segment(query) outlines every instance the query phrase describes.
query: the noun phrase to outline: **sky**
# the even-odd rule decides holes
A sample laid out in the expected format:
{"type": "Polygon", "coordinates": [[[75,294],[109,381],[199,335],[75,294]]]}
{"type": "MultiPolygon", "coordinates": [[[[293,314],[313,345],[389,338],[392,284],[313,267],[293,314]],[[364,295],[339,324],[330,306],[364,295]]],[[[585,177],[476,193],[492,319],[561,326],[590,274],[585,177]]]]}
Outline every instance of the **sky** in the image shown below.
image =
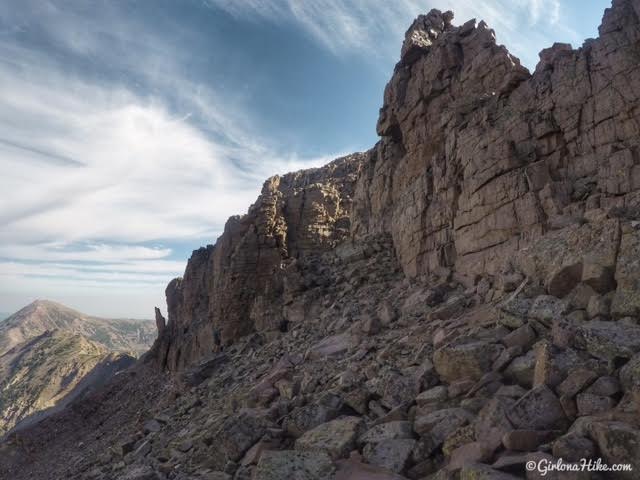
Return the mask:
{"type": "Polygon", "coordinates": [[[192,250],[215,241],[229,216],[244,213],[259,193],[263,180],[272,175],[323,164],[340,155],[368,149],[376,142],[375,125],[384,87],[398,59],[404,33],[415,16],[435,8],[455,11],[455,25],[473,18],[487,22],[503,45],[533,71],[540,50],[557,41],[579,47],[586,38],[595,37],[607,0],[395,0],[77,0],[5,0],[0,3],[0,311],[15,311],[39,297],[59,301],[86,313],[108,317],[152,318],[154,305],[166,310],[163,290],[170,279],[181,275],[192,250]]]}

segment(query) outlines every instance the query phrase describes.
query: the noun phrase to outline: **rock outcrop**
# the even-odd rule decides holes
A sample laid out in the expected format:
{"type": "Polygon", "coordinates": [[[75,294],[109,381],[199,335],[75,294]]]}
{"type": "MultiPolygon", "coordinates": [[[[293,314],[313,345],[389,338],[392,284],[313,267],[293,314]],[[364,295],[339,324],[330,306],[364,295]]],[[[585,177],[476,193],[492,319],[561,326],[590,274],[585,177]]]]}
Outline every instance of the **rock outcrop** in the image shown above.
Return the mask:
{"type": "Polygon", "coordinates": [[[324,167],[272,177],[265,182],[260,196],[245,215],[230,218],[216,244],[195,250],[188,263],[183,277],[172,281],[167,287],[168,323],[156,346],[157,360],[161,366],[175,370],[194,363],[244,335],[254,331],[282,330],[291,319],[283,307],[295,293],[308,287],[301,283],[300,271],[307,258],[332,249],[351,232],[349,218],[354,187],[364,154],[354,154],[336,160],[324,167]]]}
{"type": "MultiPolygon", "coordinates": [[[[558,266],[560,277],[582,277],[598,290],[615,290],[612,276],[629,278],[629,272],[616,270],[617,251],[622,231],[629,230],[625,247],[629,253],[637,248],[629,221],[638,216],[640,180],[640,139],[638,135],[640,72],[638,68],[638,1],[614,1],[614,7],[606,10],[598,40],[588,40],[577,51],[565,44],[556,44],[540,53],[540,62],[532,75],[502,46],[496,45],[493,31],[483,22],[470,21],[459,27],[451,26],[451,15],[433,12],[416,20],[406,35],[401,58],[386,89],[377,129],[382,138],[370,153],[355,191],[353,233],[390,232],[404,272],[410,276],[453,273],[470,286],[482,276],[493,278],[505,268],[505,260],[560,228],[595,222],[590,230],[575,233],[595,242],[604,229],[606,250],[597,254],[593,249],[581,253],[592,256],[590,263],[581,258],[558,266]],[[606,215],[620,218],[606,223],[599,221],[606,215]],[[623,212],[635,212],[625,221],[623,212]]],[[[617,298],[621,316],[637,309],[637,298],[631,299],[622,283],[617,298]]]]}

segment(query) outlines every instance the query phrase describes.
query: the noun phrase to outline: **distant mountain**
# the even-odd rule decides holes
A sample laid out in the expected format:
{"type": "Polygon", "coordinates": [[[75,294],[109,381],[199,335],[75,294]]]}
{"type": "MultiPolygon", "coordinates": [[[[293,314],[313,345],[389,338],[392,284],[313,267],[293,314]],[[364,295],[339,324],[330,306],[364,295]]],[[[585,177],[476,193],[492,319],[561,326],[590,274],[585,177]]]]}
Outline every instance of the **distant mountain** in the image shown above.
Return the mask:
{"type": "Polygon", "coordinates": [[[127,352],[137,357],[149,349],[156,335],[155,323],[151,320],[105,319],[87,315],[55,302],[47,300],[37,300],[10,316],[0,324],[0,355],[13,347],[22,343],[47,331],[61,330],[81,335],[88,339],[103,345],[110,351],[127,352]]]}
{"type": "Polygon", "coordinates": [[[135,358],[125,353],[111,352],[102,345],[92,341],[83,336],[63,331],[48,331],[13,348],[0,357],[0,435],[4,434],[23,419],[28,423],[62,408],[77,398],[93,390],[118,371],[128,367],[135,362],[135,358]],[[28,416],[37,412],[41,413],[34,418],[28,416]]]}
{"type": "Polygon", "coordinates": [[[155,338],[156,332],[155,323],[151,321],[120,319],[111,320],[89,316],[52,301],[38,300],[0,322],[0,436],[11,430],[36,422],[97,388],[117,372],[132,365],[137,357],[147,350],[155,338]]]}

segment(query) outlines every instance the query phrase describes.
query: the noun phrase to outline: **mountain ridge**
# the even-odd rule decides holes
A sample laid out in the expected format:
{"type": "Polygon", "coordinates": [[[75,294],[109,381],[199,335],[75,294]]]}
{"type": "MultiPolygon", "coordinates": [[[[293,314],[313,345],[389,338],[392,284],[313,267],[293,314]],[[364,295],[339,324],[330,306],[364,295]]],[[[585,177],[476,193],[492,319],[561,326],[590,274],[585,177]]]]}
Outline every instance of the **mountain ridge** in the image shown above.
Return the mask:
{"type": "Polygon", "coordinates": [[[32,337],[49,330],[62,329],[82,334],[87,338],[103,344],[111,350],[129,352],[137,356],[145,352],[156,333],[155,326],[151,320],[107,319],[87,315],[56,302],[48,300],[36,300],[8,317],[0,325],[0,354],[32,337]]]}
{"type": "Polygon", "coordinates": [[[0,324],[0,436],[10,431],[33,424],[62,409],[98,388],[117,372],[135,364],[135,358],[147,350],[155,335],[155,327],[151,321],[135,321],[124,319],[111,320],[88,316],[59,303],[47,300],[36,300],[10,316],[0,324]]]}
{"type": "MultiPolygon", "coordinates": [[[[535,72],[524,71],[483,21],[453,25],[453,13],[434,10],[417,18],[406,33],[400,59],[385,90],[378,126],[380,140],[370,151],[344,157],[322,168],[271,177],[247,215],[231,217],[217,243],[194,251],[182,276],[167,286],[168,320],[155,310],[159,338],[140,362],[90,397],[0,442],[0,473],[16,480],[51,477],[87,480],[280,480],[287,477],[305,480],[442,480],[547,478],[529,466],[588,461],[630,465],[632,470],[617,472],[615,478],[634,480],[640,467],[640,136],[640,0],[615,0],[604,14],[599,36],[576,50],[560,43],[542,51],[535,72]]],[[[583,471],[585,480],[599,477],[583,471]]]]}

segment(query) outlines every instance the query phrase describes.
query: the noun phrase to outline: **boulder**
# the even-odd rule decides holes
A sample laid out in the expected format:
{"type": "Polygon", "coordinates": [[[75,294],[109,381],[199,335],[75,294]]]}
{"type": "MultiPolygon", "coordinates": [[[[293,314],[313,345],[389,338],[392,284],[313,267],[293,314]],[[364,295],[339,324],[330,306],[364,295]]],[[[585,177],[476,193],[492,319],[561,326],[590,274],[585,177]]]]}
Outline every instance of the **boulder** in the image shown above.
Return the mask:
{"type": "Polygon", "coordinates": [[[374,443],[368,443],[363,450],[363,456],[367,463],[384,468],[395,473],[399,473],[403,471],[407,465],[413,451],[417,443],[415,439],[389,439],[374,443]]]}
{"type": "Polygon", "coordinates": [[[283,423],[284,427],[289,434],[294,437],[298,437],[307,431],[331,420],[337,416],[337,410],[324,405],[315,403],[294,409],[284,420],[283,423]]]}
{"type": "Polygon", "coordinates": [[[576,400],[578,415],[583,416],[590,416],[605,412],[613,408],[616,404],[615,400],[607,396],[596,395],[588,393],[581,393],[577,395],[576,400]]]}
{"type": "Polygon", "coordinates": [[[384,468],[363,463],[357,454],[348,459],[336,461],[337,471],[334,480],[406,480],[405,477],[394,473],[384,468]]]}
{"type": "Polygon", "coordinates": [[[226,419],[213,436],[216,440],[216,444],[221,448],[216,449],[216,454],[212,460],[217,467],[221,468],[229,461],[238,462],[244,455],[265,433],[269,424],[261,415],[261,413],[247,410],[226,419]]]}
{"type": "Polygon", "coordinates": [[[510,333],[504,337],[501,341],[506,347],[519,347],[524,350],[528,350],[535,341],[537,336],[534,330],[527,324],[520,327],[510,333]]]}
{"type": "Polygon", "coordinates": [[[588,386],[598,378],[597,373],[592,370],[578,367],[571,370],[564,381],[556,388],[557,393],[561,396],[573,397],[588,386]]]}
{"type": "Polygon", "coordinates": [[[306,354],[307,358],[314,360],[328,357],[341,355],[347,352],[351,348],[357,345],[358,341],[357,337],[348,333],[342,333],[325,338],[311,347],[309,349],[306,354]]]}
{"type": "Polygon", "coordinates": [[[430,389],[420,393],[415,400],[418,406],[421,407],[442,404],[448,397],[447,387],[443,386],[437,386],[430,389]]]}
{"type": "Polygon", "coordinates": [[[471,414],[465,410],[460,408],[450,408],[439,410],[423,416],[417,417],[414,422],[414,430],[421,435],[429,435],[435,445],[439,445],[443,443],[445,439],[460,427],[470,422],[473,418],[471,414]]]}
{"type": "Polygon", "coordinates": [[[608,465],[619,464],[631,464],[632,471],[622,472],[616,472],[617,478],[622,479],[637,479],[637,473],[640,469],[640,431],[627,423],[615,422],[594,422],[591,428],[593,437],[602,456],[608,465]]]}
{"type": "Polygon", "coordinates": [[[525,355],[517,356],[512,360],[504,371],[505,378],[525,388],[530,388],[533,386],[536,363],[536,352],[533,350],[529,350],[525,355]]]}
{"type": "Polygon", "coordinates": [[[460,446],[451,453],[447,469],[452,470],[456,470],[463,467],[480,463],[485,463],[492,457],[493,451],[489,449],[481,442],[472,442],[460,446]]]}
{"type": "Polygon", "coordinates": [[[514,430],[504,434],[502,438],[502,442],[506,449],[517,451],[535,451],[540,445],[549,441],[557,435],[557,431],[543,430],[514,430]]]}
{"type": "Polygon", "coordinates": [[[492,364],[499,354],[501,350],[497,345],[482,341],[472,341],[467,343],[451,343],[440,348],[434,352],[433,361],[436,371],[441,379],[448,383],[464,380],[477,381],[487,372],[491,370],[492,364]]]}
{"type": "Polygon", "coordinates": [[[514,426],[509,419],[507,414],[513,407],[516,401],[507,397],[497,396],[492,399],[481,409],[474,422],[475,437],[485,443],[491,449],[495,450],[500,447],[502,443],[502,439],[507,432],[514,430],[514,426]]]}
{"type": "Polygon", "coordinates": [[[147,465],[140,466],[134,466],[124,473],[118,476],[116,480],[159,480],[160,476],[156,473],[152,467],[147,465]]]}
{"type": "Polygon", "coordinates": [[[592,295],[589,300],[586,311],[589,319],[604,318],[608,317],[610,313],[610,306],[611,302],[609,298],[604,296],[598,295],[592,295]]]}
{"type": "Polygon", "coordinates": [[[361,435],[358,440],[359,443],[376,443],[384,440],[401,439],[410,439],[414,438],[413,428],[410,422],[406,421],[389,421],[391,422],[382,423],[374,426],[361,435]]]}
{"type": "Polygon", "coordinates": [[[404,374],[400,371],[390,370],[382,374],[376,383],[375,392],[381,397],[380,402],[385,406],[390,409],[398,407],[407,403],[411,403],[418,394],[421,388],[421,379],[415,376],[404,374]]]}
{"type": "Polygon", "coordinates": [[[582,348],[586,350],[595,357],[607,360],[613,360],[617,358],[630,358],[640,350],[640,326],[608,321],[592,320],[578,327],[576,331],[576,335],[575,344],[577,348],[582,348]]]}
{"type": "Polygon", "coordinates": [[[636,387],[640,386],[640,354],[637,354],[630,359],[621,369],[619,373],[620,381],[625,392],[630,392],[636,387]]]}
{"type": "Polygon", "coordinates": [[[346,458],[351,450],[355,447],[356,441],[364,426],[363,421],[360,417],[342,417],[320,425],[306,432],[299,438],[295,441],[295,449],[299,451],[320,451],[325,452],[330,455],[332,459],[346,458]]]}
{"type": "Polygon", "coordinates": [[[582,459],[589,459],[595,457],[597,451],[594,442],[588,438],[572,433],[570,433],[555,440],[553,444],[553,455],[569,462],[578,462],[582,459]]]}
{"type": "Polygon", "coordinates": [[[479,464],[467,465],[463,466],[460,470],[459,476],[459,480],[516,480],[520,478],[510,474],[496,470],[487,465],[479,464]]]}
{"type": "Polygon", "coordinates": [[[397,313],[395,309],[391,303],[387,301],[383,301],[380,305],[376,311],[377,318],[383,326],[388,326],[397,320],[397,313]]]}
{"type": "Polygon", "coordinates": [[[535,319],[544,323],[544,324],[551,325],[553,319],[569,313],[570,305],[566,300],[562,300],[551,295],[541,295],[535,298],[527,314],[528,317],[535,319]]]}
{"type": "Polygon", "coordinates": [[[612,300],[611,309],[611,314],[617,318],[640,315],[640,287],[638,284],[638,278],[640,278],[640,233],[636,227],[626,224],[621,239],[615,272],[615,279],[617,283],[617,287],[612,300]]]}
{"type": "Polygon", "coordinates": [[[145,434],[153,433],[157,433],[161,430],[162,426],[157,420],[153,419],[146,421],[143,426],[143,430],[145,434]]]}
{"type": "Polygon", "coordinates": [[[616,377],[608,376],[602,376],[593,382],[585,391],[585,393],[602,396],[606,396],[608,397],[613,396],[621,392],[621,386],[620,382],[616,377]]]}
{"type": "Polygon", "coordinates": [[[567,420],[560,402],[550,388],[545,385],[541,385],[534,388],[528,392],[521,398],[509,409],[508,414],[509,419],[515,427],[520,429],[551,430],[566,427],[567,420]]]}
{"type": "Polygon", "coordinates": [[[336,470],[332,460],[327,453],[320,451],[298,451],[286,450],[284,451],[266,451],[261,457],[254,471],[252,480],[279,480],[286,479],[307,480],[334,480],[336,470]]]}

